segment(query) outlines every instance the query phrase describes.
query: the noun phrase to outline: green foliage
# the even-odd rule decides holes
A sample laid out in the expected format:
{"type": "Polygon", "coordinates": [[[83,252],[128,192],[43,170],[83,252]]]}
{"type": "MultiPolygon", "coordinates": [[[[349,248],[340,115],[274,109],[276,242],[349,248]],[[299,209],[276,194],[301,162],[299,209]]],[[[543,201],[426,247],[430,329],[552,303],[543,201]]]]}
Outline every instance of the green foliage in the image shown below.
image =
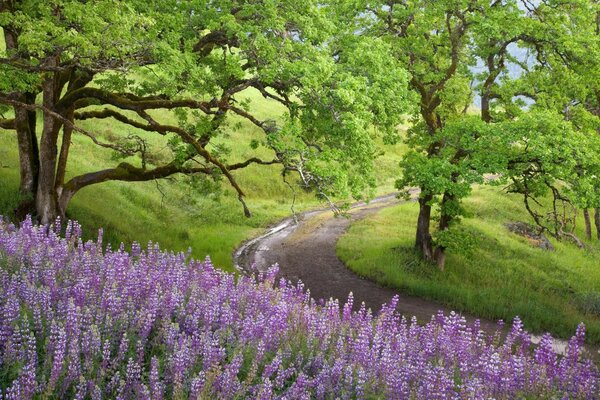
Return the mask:
{"type": "MultiPolygon", "coordinates": [[[[600,7],[592,1],[555,2],[423,1],[394,2],[365,0],[361,2],[341,2],[345,7],[342,13],[362,27],[361,34],[381,38],[389,44],[395,57],[411,74],[410,86],[419,98],[419,111],[415,113],[407,141],[409,149],[401,163],[402,175],[396,186],[403,191],[415,186],[421,189],[421,197],[429,200],[422,207],[437,206],[440,212],[442,229],[451,228],[463,216],[461,202],[471,193],[471,185],[484,182],[484,174],[503,174],[502,183],[511,180],[510,190],[533,196],[534,203],[551,190],[557,203],[595,208],[600,190],[598,183],[598,129],[600,125],[598,75],[600,55],[600,37],[597,23],[600,7]],[[477,111],[472,107],[475,93],[480,96],[481,107],[477,111]]],[[[559,224],[557,207],[548,210],[532,212],[538,220],[549,211],[553,226],[559,224]]]]}
{"type": "Polygon", "coordinates": [[[422,132],[426,129],[422,124],[418,124],[409,130],[407,142],[412,149],[405,156],[401,163],[404,173],[402,178],[397,183],[398,188],[416,186],[426,193],[437,194],[448,192],[460,198],[464,197],[469,194],[472,183],[483,183],[483,174],[496,171],[502,160],[496,151],[496,145],[501,139],[498,131],[482,121],[479,117],[467,115],[454,118],[432,136],[422,132]],[[427,149],[438,145],[435,158],[428,154],[427,149]],[[459,152],[464,155],[457,155],[459,152]]]}
{"type": "Polygon", "coordinates": [[[558,221],[556,203],[561,202],[561,206],[575,205],[586,208],[600,206],[598,202],[598,173],[600,166],[600,137],[579,129],[570,121],[566,121],[563,116],[551,111],[538,111],[534,110],[513,121],[508,121],[498,124],[506,145],[498,150],[505,151],[506,165],[502,172],[504,180],[509,180],[508,191],[522,194],[530,212],[538,225],[558,235],[562,229],[566,230],[565,221],[558,221]],[[546,214],[547,207],[542,204],[542,199],[550,195],[554,198],[552,213],[546,214]]]}
{"type": "MultiPolygon", "coordinates": [[[[94,239],[100,226],[105,229],[105,241],[117,249],[122,241],[128,249],[134,240],[145,245],[149,240],[176,251],[192,250],[192,256],[203,260],[208,254],[217,266],[229,271],[235,271],[231,254],[243,241],[262,233],[266,227],[289,215],[293,194],[281,179],[279,165],[267,166],[253,166],[235,172],[237,181],[248,191],[247,201],[254,214],[249,220],[240,213],[235,193],[225,185],[217,190],[216,183],[208,176],[183,177],[157,182],[142,182],[138,183],[114,182],[91,186],[81,191],[72,202],[67,216],[79,221],[90,239],[94,239]],[[186,185],[186,179],[197,180],[186,185]]],[[[20,202],[18,194],[19,178],[16,138],[8,131],[0,131],[0,215],[10,215],[20,202]]],[[[70,174],[74,175],[112,166],[111,151],[98,148],[84,137],[75,136],[73,144],[78,150],[73,153],[70,174]]],[[[403,148],[402,145],[383,145],[379,142],[378,148],[386,151],[385,155],[375,160],[377,175],[378,193],[390,193],[396,166],[403,148]]],[[[263,132],[246,121],[241,121],[245,129],[226,132],[232,142],[230,158],[236,161],[251,155],[248,144],[253,140],[262,140],[263,132]]],[[[282,110],[253,90],[249,90],[244,94],[251,99],[258,113],[275,119],[282,110]]],[[[320,206],[312,194],[297,190],[295,208],[297,212],[320,206]]],[[[119,130],[119,123],[107,120],[105,125],[97,128],[103,136],[119,130]]],[[[160,116],[170,118],[169,113],[161,111],[160,116]]],[[[83,121],[82,125],[88,127],[92,121],[83,121]]],[[[268,151],[263,147],[258,149],[260,153],[268,151]]]]}
{"type": "Polygon", "coordinates": [[[464,255],[466,256],[474,254],[476,248],[478,243],[475,233],[461,226],[454,229],[447,229],[434,232],[433,237],[434,241],[439,245],[450,251],[451,253],[464,255]]]}
{"type": "MultiPolygon", "coordinates": [[[[51,83],[58,95],[53,97],[44,92],[42,99],[60,114],[59,122],[69,118],[65,110],[75,109],[75,123],[81,128],[79,120],[94,119],[99,123],[91,132],[75,131],[93,139],[96,144],[115,150],[115,159],[128,163],[127,175],[107,174],[104,179],[146,180],[150,176],[164,177],[177,173],[199,173],[217,179],[219,174],[236,190],[241,202],[246,195],[231,172],[254,163],[279,163],[285,173],[298,173],[303,187],[316,190],[319,197],[352,195],[357,198],[371,195],[375,186],[373,160],[377,153],[375,142],[379,137],[392,144],[397,138],[396,128],[408,107],[408,74],[391,55],[389,45],[381,39],[359,36],[340,20],[333,9],[316,1],[297,2],[282,0],[254,3],[234,0],[215,2],[203,0],[186,1],[169,0],[158,3],[132,0],[122,4],[107,0],[82,1],[60,0],[50,3],[39,0],[27,0],[12,4],[0,13],[0,26],[6,31],[9,45],[0,70],[0,101],[19,107],[26,105],[10,103],[7,92],[42,94],[42,82],[47,88],[51,83]],[[263,131],[263,137],[249,140],[251,153],[245,160],[231,160],[231,133],[248,129],[239,119],[248,121],[263,131]],[[245,94],[250,87],[285,111],[262,115],[254,98],[245,94]],[[121,127],[118,134],[106,137],[108,142],[98,141],[95,135],[107,118],[118,120],[121,127]],[[168,109],[169,113],[157,113],[155,109],[168,109]]],[[[52,186],[78,191],[83,181],[90,182],[94,171],[52,186]]],[[[57,135],[50,145],[58,147],[57,135]]]]}

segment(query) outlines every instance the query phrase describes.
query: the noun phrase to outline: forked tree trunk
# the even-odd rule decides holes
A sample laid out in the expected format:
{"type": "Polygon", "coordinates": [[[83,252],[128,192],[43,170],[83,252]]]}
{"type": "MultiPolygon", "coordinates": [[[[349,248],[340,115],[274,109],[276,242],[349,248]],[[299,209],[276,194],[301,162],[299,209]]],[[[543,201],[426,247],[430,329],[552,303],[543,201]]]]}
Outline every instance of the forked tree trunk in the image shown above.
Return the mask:
{"type": "MultiPolygon", "coordinates": [[[[43,121],[43,127],[39,150],[40,160],[40,170],[35,202],[37,212],[41,223],[46,224],[52,223],[60,214],[58,208],[57,194],[55,188],[55,184],[57,161],[57,144],[59,132],[61,125],[53,116],[45,111],[43,121]]],[[[58,87],[56,79],[52,74],[46,77],[43,86],[43,104],[46,109],[53,110],[57,95],[58,87]]]]}
{"type": "Polygon", "coordinates": [[[592,227],[589,209],[585,208],[584,210],[583,208],[583,213],[585,225],[586,237],[589,240],[593,239],[592,238],[592,227]]]}
{"type": "Polygon", "coordinates": [[[433,251],[432,238],[430,232],[431,211],[431,207],[430,203],[433,197],[430,193],[426,195],[421,195],[418,200],[419,204],[419,212],[417,226],[415,246],[425,260],[429,261],[433,261],[433,251]]]}
{"type": "MultiPolygon", "coordinates": [[[[67,167],[70,151],[71,141],[74,130],[73,128],[75,107],[71,104],[63,113],[63,117],[72,124],[65,123],[61,124],[63,128],[62,142],[60,148],[60,153],[57,161],[56,174],[54,182],[54,190],[56,198],[56,214],[64,220],[67,208],[71,200],[76,193],[83,185],[67,187],[65,182],[67,167]]],[[[70,81],[67,90],[69,92],[83,87],[92,80],[93,75],[89,74],[84,74],[79,76],[75,79],[70,81]]],[[[61,88],[62,82],[59,86],[61,88]]]]}

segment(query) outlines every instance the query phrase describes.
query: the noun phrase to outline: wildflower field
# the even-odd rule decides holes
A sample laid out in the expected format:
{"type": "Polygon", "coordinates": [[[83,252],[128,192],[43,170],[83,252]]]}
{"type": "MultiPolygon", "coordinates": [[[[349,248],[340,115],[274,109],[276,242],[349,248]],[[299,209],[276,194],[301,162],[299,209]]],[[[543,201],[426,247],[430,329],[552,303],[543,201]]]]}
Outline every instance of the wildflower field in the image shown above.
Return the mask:
{"type": "Polygon", "coordinates": [[[355,313],[351,294],[342,308],[336,299],[317,304],[303,286],[276,280],[277,268],[257,277],[237,276],[215,269],[209,260],[202,262],[191,260],[187,254],[168,252],[151,243],[144,249],[135,244],[131,250],[104,248],[101,232],[97,241],[83,243],[79,224],[70,222],[61,236],[57,228],[34,226],[29,218],[19,227],[0,221],[0,399],[62,398],[93,399],[249,398],[266,399],[340,398],[457,399],[549,398],[590,399],[600,397],[600,374],[595,363],[581,358],[585,327],[580,325],[564,357],[553,354],[551,337],[547,334],[536,348],[518,318],[505,338],[484,333],[476,322],[469,326],[461,316],[437,314],[424,327],[394,312],[396,299],[381,308],[375,316],[363,307],[355,313]]]}

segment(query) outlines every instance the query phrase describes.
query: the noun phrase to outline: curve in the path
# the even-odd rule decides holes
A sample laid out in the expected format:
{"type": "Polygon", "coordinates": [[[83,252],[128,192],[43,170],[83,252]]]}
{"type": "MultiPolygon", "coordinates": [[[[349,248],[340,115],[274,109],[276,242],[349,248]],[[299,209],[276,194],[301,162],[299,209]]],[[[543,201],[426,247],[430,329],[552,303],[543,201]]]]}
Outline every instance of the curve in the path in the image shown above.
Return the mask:
{"type": "MultiPolygon", "coordinates": [[[[363,279],[347,268],[337,256],[336,251],[337,240],[346,232],[352,222],[365,217],[383,208],[401,203],[394,193],[376,198],[367,204],[361,202],[352,206],[347,217],[333,217],[330,210],[309,211],[299,215],[297,225],[292,217],[285,219],[262,235],[245,243],[234,252],[234,264],[243,272],[249,273],[252,266],[260,271],[264,271],[275,264],[279,264],[279,275],[292,282],[302,281],[314,299],[322,299],[337,298],[343,304],[351,291],[354,298],[354,307],[359,308],[362,302],[375,313],[380,309],[383,303],[387,303],[395,296],[399,297],[397,310],[408,318],[415,316],[421,322],[429,321],[433,315],[442,310],[445,314],[452,312],[449,308],[441,304],[402,293],[390,288],[383,287],[369,280],[363,279]]],[[[470,322],[479,318],[482,327],[485,331],[491,333],[495,332],[498,326],[496,322],[471,316],[465,313],[461,314],[470,322]]],[[[555,340],[555,351],[565,354],[567,342],[555,340]]],[[[600,357],[600,350],[594,349],[594,358],[600,357]]],[[[539,341],[540,337],[534,337],[533,341],[539,341]]]]}
{"type": "MultiPolygon", "coordinates": [[[[358,203],[352,206],[347,217],[332,217],[330,210],[320,210],[307,212],[300,215],[298,224],[291,218],[283,220],[265,234],[242,245],[234,254],[234,262],[241,270],[248,271],[252,265],[260,271],[264,271],[274,264],[279,264],[280,275],[294,283],[301,280],[315,299],[338,298],[342,303],[352,291],[356,308],[363,302],[375,312],[381,308],[382,304],[387,303],[395,296],[399,296],[398,309],[401,313],[411,316],[415,316],[421,321],[427,321],[440,310],[450,312],[445,306],[413,296],[408,296],[392,289],[383,287],[373,282],[360,277],[346,267],[336,255],[336,245],[338,240],[353,222],[386,207],[400,204],[394,193],[377,198],[368,203],[358,203]]],[[[497,324],[490,321],[489,328],[495,328],[497,324]]]]}

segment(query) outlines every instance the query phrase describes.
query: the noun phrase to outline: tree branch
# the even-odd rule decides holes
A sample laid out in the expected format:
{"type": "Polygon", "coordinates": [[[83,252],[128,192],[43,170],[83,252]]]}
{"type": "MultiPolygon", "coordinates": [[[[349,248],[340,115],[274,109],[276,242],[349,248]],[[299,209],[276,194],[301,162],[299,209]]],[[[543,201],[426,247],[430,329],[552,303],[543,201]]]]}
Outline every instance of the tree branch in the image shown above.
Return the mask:
{"type": "Polygon", "coordinates": [[[154,127],[148,125],[132,119],[124,115],[113,109],[106,108],[100,111],[90,111],[78,112],[74,114],[74,118],[78,120],[96,119],[100,119],[113,118],[123,123],[145,131],[157,131],[154,127]]]}
{"type": "Polygon", "coordinates": [[[152,169],[147,169],[136,167],[128,163],[121,163],[116,168],[112,168],[85,174],[75,177],[65,184],[65,189],[76,191],[90,185],[112,180],[127,181],[132,182],[137,181],[139,182],[165,178],[171,175],[179,173],[189,174],[198,173],[211,174],[215,169],[207,167],[187,167],[178,165],[174,160],[168,164],[152,169]]]}
{"type": "Polygon", "coordinates": [[[131,155],[129,151],[120,146],[113,144],[99,141],[94,134],[74,124],[71,120],[56,112],[51,110],[43,105],[26,103],[9,98],[11,97],[0,96],[0,103],[8,104],[32,111],[40,110],[54,118],[70,128],[90,138],[98,146],[114,150],[122,154],[131,155]]]}
{"type": "MultiPolygon", "coordinates": [[[[449,12],[446,16],[446,24],[448,31],[451,44],[451,63],[441,80],[429,90],[429,95],[431,96],[443,89],[446,84],[454,75],[459,65],[460,53],[460,45],[463,37],[466,31],[466,23],[463,17],[458,16],[461,20],[461,24],[457,25],[456,30],[453,30],[450,22],[452,16],[449,12]]],[[[435,105],[432,109],[438,106],[440,101],[438,95],[435,95],[431,106],[435,105]]]]}
{"type": "Polygon", "coordinates": [[[15,119],[0,119],[0,128],[4,129],[8,129],[12,130],[16,129],[15,119]]]}
{"type": "Polygon", "coordinates": [[[210,109],[221,105],[214,99],[210,102],[197,101],[190,99],[181,99],[173,100],[158,96],[141,97],[130,94],[115,94],[97,88],[89,87],[85,87],[68,93],[56,104],[57,110],[62,110],[71,105],[76,105],[76,108],[83,108],[94,103],[87,102],[84,100],[94,100],[99,101],[103,104],[109,104],[122,109],[137,111],[155,109],[163,109],[186,108],[198,109],[207,114],[213,114],[217,112],[210,109]]]}
{"type": "Polygon", "coordinates": [[[282,162],[278,159],[274,159],[269,161],[265,161],[255,157],[254,157],[242,162],[238,163],[229,165],[226,168],[231,171],[231,170],[235,170],[244,168],[251,164],[268,165],[279,164],[282,162]]]}

